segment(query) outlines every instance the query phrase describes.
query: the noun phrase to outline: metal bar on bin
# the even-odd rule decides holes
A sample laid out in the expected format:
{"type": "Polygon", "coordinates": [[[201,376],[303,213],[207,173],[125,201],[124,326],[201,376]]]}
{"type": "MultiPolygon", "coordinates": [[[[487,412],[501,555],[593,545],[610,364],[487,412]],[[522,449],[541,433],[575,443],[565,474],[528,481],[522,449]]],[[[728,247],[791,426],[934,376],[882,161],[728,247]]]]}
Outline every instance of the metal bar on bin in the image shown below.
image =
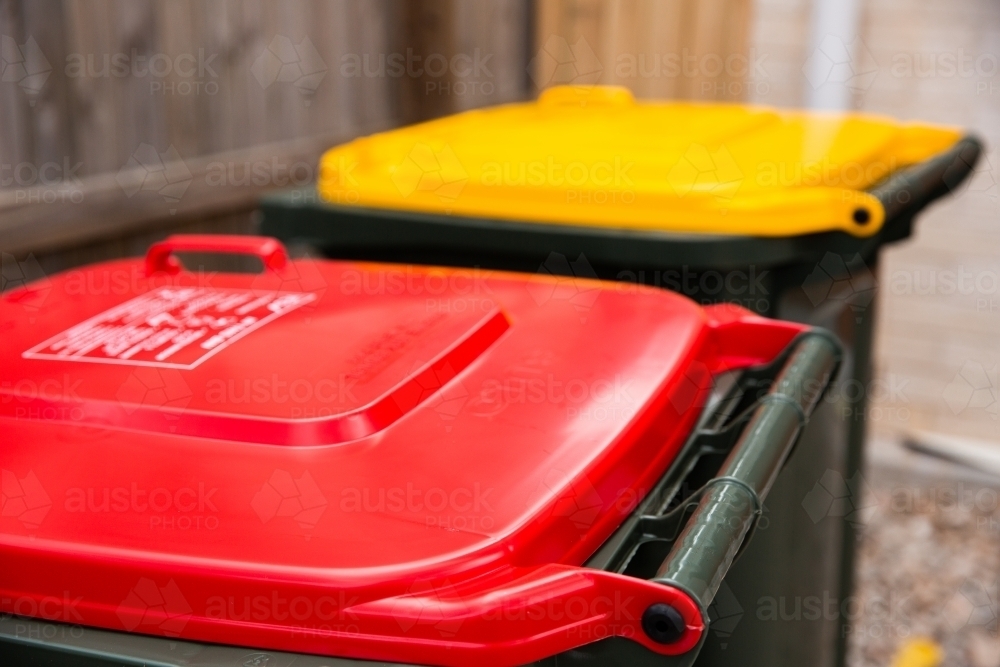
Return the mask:
{"type": "Polygon", "coordinates": [[[762,398],[717,477],[709,482],[694,512],[653,580],[683,589],[695,598],[704,612],[712,601],[723,579],[762,508],[762,503],[791,451],[799,434],[837,369],[840,359],[840,346],[829,333],[812,330],[799,338],[792,353],[766,396],[762,398]]]}

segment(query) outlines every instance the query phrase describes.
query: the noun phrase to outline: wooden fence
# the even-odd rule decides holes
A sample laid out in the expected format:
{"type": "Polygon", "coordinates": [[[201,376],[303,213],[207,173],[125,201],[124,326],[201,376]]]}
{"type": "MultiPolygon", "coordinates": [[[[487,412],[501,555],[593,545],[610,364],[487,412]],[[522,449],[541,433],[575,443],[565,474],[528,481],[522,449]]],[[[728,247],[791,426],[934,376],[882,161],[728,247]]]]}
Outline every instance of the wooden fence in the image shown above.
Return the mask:
{"type": "Polygon", "coordinates": [[[0,33],[3,39],[3,93],[0,97],[0,249],[7,253],[44,255],[49,270],[96,256],[78,247],[98,243],[101,255],[129,252],[164,231],[219,217],[232,229],[250,230],[249,211],[262,190],[311,180],[319,154],[327,147],[360,134],[470,108],[528,98],[547,85],[577,82],[623,83],[644,96],[738,98],[738,72],[713,73],[718,60],[745,51],[749,0],[626,0],[606,2],[591,0],[332,0],[323,2],[242,0],[8,0],[0,5],[0,33]],[[691,72],[675,73],[667,62],[693,54],[699,59],[691,72]],[[120,245],[137,234],[137,243],[120,245]]]}
{"type": "Polygon", "coordinates": [[[25,0],[0,3],[4,66],[0,112],[0,248],[9,253],[45,252],[251,210],[261,190],[311,181],[319,154],[329,146],[360,134],[466,108],[525,98],[527,90],[529,0],[483,0],[470,4],[443,0],[346,2],[208,2],[77,0],[25,0]],[[402,75],[391,66],[402,59],[402,75]]]}

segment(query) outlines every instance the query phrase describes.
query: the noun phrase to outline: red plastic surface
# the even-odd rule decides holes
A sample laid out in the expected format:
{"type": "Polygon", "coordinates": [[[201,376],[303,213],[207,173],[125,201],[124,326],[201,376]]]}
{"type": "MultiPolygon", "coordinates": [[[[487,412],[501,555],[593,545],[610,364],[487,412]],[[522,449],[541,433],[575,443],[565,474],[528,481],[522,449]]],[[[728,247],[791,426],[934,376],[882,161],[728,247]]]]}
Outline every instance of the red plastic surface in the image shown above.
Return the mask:
{"type": "MultiPolygon", "coordinates": [[[[488,272],[303,260],[286,262],[259,275],[147,271],[144,261],[130,259],[63,273],[0,297],[0,413],[3,507],[0,516],[0,597],[5,612],[128,631],[271,649],[438,665],[518,665],[613,635],[628,637],[659,653],[678,654],[694,647],[705,628],[696,605],[683,592],[655,583],[580,567],[630,512],[672,462],[699,415],[714,372],[772,360],[802,329],[729,307],[703,308],[673,293],[592,281],[488,272]],[[641,631],[641,612],[656,601],[674,605],[688,621],[688,633],[675,645],[656,645],[641,631]]],[[[189,239],[160,254],[199,246],[189,239]]]]}

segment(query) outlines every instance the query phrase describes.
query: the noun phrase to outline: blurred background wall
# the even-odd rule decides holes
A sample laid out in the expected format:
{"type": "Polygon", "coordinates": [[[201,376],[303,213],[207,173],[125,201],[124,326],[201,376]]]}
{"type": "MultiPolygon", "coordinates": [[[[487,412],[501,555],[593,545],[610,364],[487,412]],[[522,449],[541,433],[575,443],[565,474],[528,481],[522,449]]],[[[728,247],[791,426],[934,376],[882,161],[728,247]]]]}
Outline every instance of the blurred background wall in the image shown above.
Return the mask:
{"type": "Polygon", "coordinates": [[[877,275],[876,382],[871,388],[870,431],[883,436],[926,430],[976,438],[1000,444],[998,365],[1000,354],[1000,173],[996,148],[1000,143],[1000,3],[983,0],[859,0],[856,28],[846,36],[832,36],[811,26],[816,3],[809,0],[756,0],[751,43],[767,53],[767,88],[751,88],[750,102],[787,107],[808,106],[819,88],[839,87],[845,95],[845,107],[907,119],[919,119],[964,127],[984,139],[988,147],[973,176],[955,196],[941,200],[921,215],[912,240],[887,248],[877,275]],[[810,57],[830,66],[823,77],[810,73],[810,57]],[[846,60],[848,66],[841,71],[835,64],[846,60]]]}
{"type": "MultiPolygon", "coordinates": [[[[640,97],[750,102],[774,106],[852,109],[964,126],[995,146],[1000,142],[1000,4],[992,0],[396,0],[306,2],[120,0],[0,0],[0,242],[7,284],[98,259],[141,253],[151,241],[177,230],[251,232],[255,199],[263,190],[312,181],[320,152],[353,136],[466,109],[531,98],[546,86],[562,83],[613,83],[628,86],[640,97]]],[[[870,424],[877,434],[895,435],[922,428],[1000,442],[998,387],[1000,319],[1000,208],[996,151],[991,148],[961,196],[944,200],[922,216],[913,239],[889,250],[878,270],[876,368],[870,424]]]]}

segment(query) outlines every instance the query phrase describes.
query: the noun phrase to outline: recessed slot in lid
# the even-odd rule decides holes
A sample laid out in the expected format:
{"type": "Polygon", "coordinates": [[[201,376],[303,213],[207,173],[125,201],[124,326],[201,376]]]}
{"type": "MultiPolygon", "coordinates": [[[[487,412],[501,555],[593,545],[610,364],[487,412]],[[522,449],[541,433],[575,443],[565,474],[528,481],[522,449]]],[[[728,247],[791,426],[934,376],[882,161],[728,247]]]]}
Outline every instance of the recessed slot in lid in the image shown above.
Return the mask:
{"type": "MultiPolygon", "coordinates": [[[[510,325],[498,307],[484,308],[478,303],[444,312],[429,311],[424,300],[406,294],[360,299],[328,292],[323,300],[312,292],[269,292],[250,288],[162,287],[113,306],[32,346],[11,363],[31,365],[30,375],[62,378],[74,388],[72,394],[17,396],[18,405],[27,401],[39,407],[71,409],[75,422],[113,423],[125,428],[279,444],[331,444],[370,435],[417,407],[483,353],[510,325]]],[[[4,392],[18,394],[16,387],[4,392]]]]}

